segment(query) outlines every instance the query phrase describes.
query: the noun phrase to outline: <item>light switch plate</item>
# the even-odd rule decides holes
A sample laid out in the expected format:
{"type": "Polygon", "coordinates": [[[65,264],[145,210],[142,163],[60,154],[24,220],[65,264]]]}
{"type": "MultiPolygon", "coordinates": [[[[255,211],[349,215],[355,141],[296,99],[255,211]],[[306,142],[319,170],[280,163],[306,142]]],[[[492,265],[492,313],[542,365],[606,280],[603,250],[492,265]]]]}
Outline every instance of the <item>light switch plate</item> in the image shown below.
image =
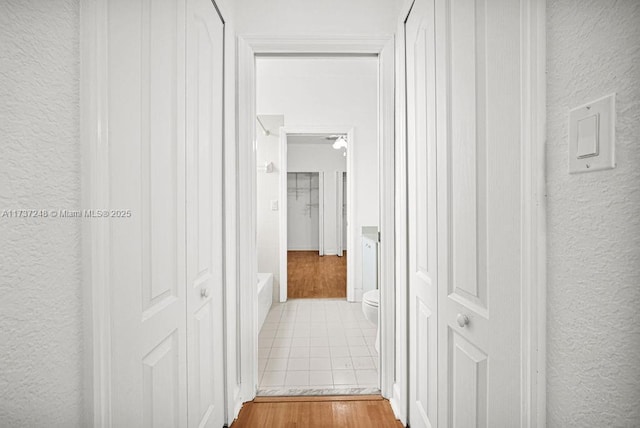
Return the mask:
{"type": "Polygon", "coordinates": [[[569,113],[569,173],[587,172],[615,168],[615,93],[573,109],[569,113]]]}

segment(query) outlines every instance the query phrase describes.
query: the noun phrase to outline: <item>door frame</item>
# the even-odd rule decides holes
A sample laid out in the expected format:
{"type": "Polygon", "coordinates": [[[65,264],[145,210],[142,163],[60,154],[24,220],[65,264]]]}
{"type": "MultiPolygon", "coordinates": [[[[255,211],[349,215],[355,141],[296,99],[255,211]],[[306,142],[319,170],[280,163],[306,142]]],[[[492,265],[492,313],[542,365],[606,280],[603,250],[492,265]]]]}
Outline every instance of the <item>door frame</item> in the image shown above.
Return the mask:
{"type": "MultiPolygon", "coordinates": [[[[545,163],[546,111],[546,0],[522,0],[520,25],[522,54],[521,69],[522,166],[521,182],[522,194],[522,244],[521,259],[522,275],[521,290],[522,294],[520,327],[522,335],[521,346],[522,363],[521,368],[521,428],[544,428],[546,424],[546,190],[545,163]]],[[[396,323],[396,377],[390,402],[396,415],[403,423],[407,423],[409,400],[408,363],[408,306],[409,302],[407,252],[408,240],[406,215],[396,215],[396,298],[398,318],[401,322],[396,323]]],[[[398,17],[396,33],[396,87],[400,88],[396,93],[397,114],[396,119],[396,209],[398,213],[406,212],[407,190],[406,102],[405,87],[405,36],[404,25],[415,0],[405,0],[398,17]]]]}
{"type": "Polygon", "coordinates": [[[238,316],[240,344],[238,350],[241,363],[240,372],[242,401],[249,401],[255,397],[257,389],[258,334],[257,329],[257,298],[255,290],[255,279],[257,274],[256,239],[256,183],[255,120],[256,114],[255,57],[262,54],[307,55],[312,54],[337,55],[377,55],[379,76],[378,83],[378,152],[380,179],[380,225],[382,263],[381,268],[381,302],[380,306],[381,344],[380,362],[381,374],[381,392],[384,397],[390,397],[394,371],[395,315],[395,300],[394,279],[395,275],[394,200],[394,108],[394,36],[384,37],[325,36],[321,37],[297,36],[284,36],[280,37],[239,35],[237,39],[238,79],[237,85],[238,115],[238,227],[240,234],[238,243],[239,251],[239,312],[238,316]]]}
{"type": "MultiPolygon", "coordinates": [[[[279,189],[279,204],[281,208],[279,215],[279,269],[280,273],[279,294],[279,302],[286,302],[288,297],[287,278],[288,233],[287,228],[288,224],[287,193],[288,154],[287,136],[293,134],[315,135],[320,134],[346,134],[349,142],[353,141],[354,135],[354,128],[335,126],[324,126],[322,127],[303,127],[299,128],[281,127],[279,131],[280,138],[279,143],[280,166],[279,189]]],[[[324,256],[324,191],[322,187],[324,183],[323,172],[319,172],[321,187],[319,194],[319,220],[320,224],[319,231],[319,238],[320,256],[324,256]]],[[[347,258],[347,300],[352,302],[355,292],[353,258],[347,258]]],[[[347,150],[347,171],[353,171],[353,158],[347,150]]],[[[353,212],[347,211],[348,224],[354,224],[352,220],[353,212]]],[[[356,231],[349,227],[348,232],[353,242],[356,231]]],[[[353,194],[350,190],[347,194],[353,194]]],[[[353,202],[349,199],[348,204],[353,202]]]]}
{"type": "Polygon", "coordinates": [[[344,239],[344,225],[343,218],[345,214],[344,211],[344,175],[347,171],[335,171],[336,187],[336,209],[337,207],[336,215],[336,230],[337,254],[340,258],[344,256],[344,248],[345,244],[344,239]]]}

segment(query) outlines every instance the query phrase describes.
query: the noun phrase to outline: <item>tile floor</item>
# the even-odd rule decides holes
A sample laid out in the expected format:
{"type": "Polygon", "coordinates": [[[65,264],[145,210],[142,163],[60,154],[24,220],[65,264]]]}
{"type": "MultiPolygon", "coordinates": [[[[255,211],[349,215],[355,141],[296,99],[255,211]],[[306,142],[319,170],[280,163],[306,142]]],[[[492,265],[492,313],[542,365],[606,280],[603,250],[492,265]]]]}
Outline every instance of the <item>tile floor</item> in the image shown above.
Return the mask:
{"type": "Polygon", "coordinates": [[[337,390],[378,389],[378,355],[374,347],[376,336],[376,328],[364,318],[360,303],[349,303],[343,299],[291,299],[284,304],[274,303],[259,334],[259,381],[258,394],[268,391],[271,395],[280,391],[284,393],[296,390],[300,394],[312,390],[317,393],[320,389],[330,393],[337,390]]]}

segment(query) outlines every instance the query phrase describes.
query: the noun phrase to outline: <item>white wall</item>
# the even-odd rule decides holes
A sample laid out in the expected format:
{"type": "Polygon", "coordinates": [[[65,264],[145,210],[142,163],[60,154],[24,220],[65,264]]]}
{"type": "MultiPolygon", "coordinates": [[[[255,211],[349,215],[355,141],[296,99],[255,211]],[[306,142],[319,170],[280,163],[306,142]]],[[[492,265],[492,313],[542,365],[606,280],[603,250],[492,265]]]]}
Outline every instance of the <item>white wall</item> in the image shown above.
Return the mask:
{"type": "Polygon", "coordinates": [[[591,0],[577,1],[548,1],[547,117],[548,121],[547,165],[548,203],[548,351],[548,427],[625,426],[640,426],[640,112],[640,2],[633,0],[611,1],[591,0]],[[575,175],[567,174],[567,114],[570,109],[612,92],[617,92],[616,169],[575,175]]]}
{"type": "Polygon", "coordinates": [[[355,220],[353,226],[357,232],[358,239],[353,245],[354,254],[356,301],[361,298],[361,258],[360,231],[362,226],[378,226],[379,203],[378,198],[378,178],[377,139],[378,124],[377,120],[378,72],[377,59],[373,57],[349,58],[319,58],[261,57],[256,60],[257,114],[284,114],[287,128],[295,129],[321,127],[354,128],[354,141],[350,143],[349,155],[354,157],[356,163],[348,178],[355,187],[353,212],[355,220]]]}
{"type": "Polygon", "coordinates": [[[298,172],[315,171],[324,173],[324,249],[326,255],[337,255],[337,196],[336,171],[346,171],[346,158],[342,154],[342,150],[333,149],[330,142],[323,145],[317,144],[293,143],[289,143],[287,152],[288,160],[288,172],[298,172]]]}
{"type": "Polygon", "coordinates": [[[324,34],[331,35],[341,34],[358,35],[366,34],[389,35],[393,34],[395,27],[395,22],[402,0],[281,0],[266,1],[262,0],[236,0],[237,34],[248,34],[271,35],[275,34],[314,35],[324,34]]]}
{"type": "MultiPolygon", "coordinates": [[[[57,427],[80,427],[82,418],[82,333],[80,223],[78,219],[43,218],[21,219],[0,217],[0,346],[0,426],[57,427]]],[[[78,2],[73,0],[10,0],[0,2],[0,134],[0,211],[12,209],[80,209],[79,77],[78,2]]]]}

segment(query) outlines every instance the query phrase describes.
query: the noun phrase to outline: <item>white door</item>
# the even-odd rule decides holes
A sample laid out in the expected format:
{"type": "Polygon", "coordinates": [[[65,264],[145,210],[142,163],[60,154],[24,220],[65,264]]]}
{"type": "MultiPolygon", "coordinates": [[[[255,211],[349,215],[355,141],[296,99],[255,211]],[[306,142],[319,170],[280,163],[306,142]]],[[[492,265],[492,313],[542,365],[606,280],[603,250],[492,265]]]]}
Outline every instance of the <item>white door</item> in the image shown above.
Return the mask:
{"type": "Polygon", "coordinates": [[[520,361],[521,357],[521,282],[520,259],[521,237],[521,102],[520,98],[521,2],[510,0],[436,0],[436,37],[438,144],[439,302],[439,365],[439,427],[520,427],[521,401],[520,361]]]}
{"type": "Polygon", "coordinates": [[[438,427],[437,388],[437,330],[438,320],[437,211],[436,153],[434,0],[416,0],[405,24],[406,44],[407,155],[408,163],[408,200],[409,276],[409,305],[410,406],[409,419],[412,427],[438,427]]]}
{"type": "Polygon", "coordinates": [[[222,210],[222,44],[223,38],[219,15],[211,3],[180,0],[108,0],[108,83],[105,104],[108,111],[109,203],[114,215],[106,225],[109,231],[110,346],[108,350],[111,378],[105,388],[110,388],[111,425],[115,427],[162,427],[221,426],[223,422],[222,323],[222,210]]]}
{"type": "Polygon", "coordinates": [[[224,22],[211,0],[187,0],[187,89],[186,108],[187,208],[186,212],[187,298],[187,318],[188,396],[189,427],[219,427],[223,425],[224,412],[223,333],[223,184],[223,116],[224,22]]]}
{"type": "Polygon", "coordinates": [[[185,244],[185,186],[184,175],[185,153],[184,103],[185,67],[185,6],[183,0],[109,0],[108,5],[108,86],[107,90],[109,166],[108,184],[111,209],[124,210],[123,217],[109,218],[110,349],[109,353],[111,378],[109,384],[111,396],[111,427],[187,427],[187,355],[185,244]]]}
{"type": "Polygon", "coordinates": [[[406,43],[410,298],[410,426],[465,427],[515,427],[520,425],[520,238],[520,164],[520,2],[475,0],[416,0],[406,22],[406,43]]]}

